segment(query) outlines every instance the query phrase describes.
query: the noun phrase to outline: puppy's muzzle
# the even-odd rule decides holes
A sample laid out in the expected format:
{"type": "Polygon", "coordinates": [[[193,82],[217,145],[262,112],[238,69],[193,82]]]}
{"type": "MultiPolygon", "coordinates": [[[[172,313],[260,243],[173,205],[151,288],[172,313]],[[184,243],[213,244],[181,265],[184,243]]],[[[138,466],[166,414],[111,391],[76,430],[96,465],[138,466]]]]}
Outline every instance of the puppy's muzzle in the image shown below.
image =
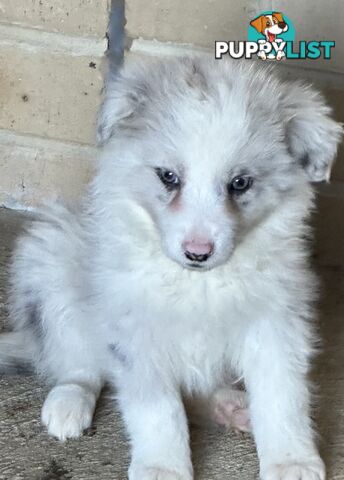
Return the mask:
{"type": "Polygon", "coordinates": [[[283,31],[286,27],[288,25],[284,22],[279,22],[278,25],[283,31]]]}

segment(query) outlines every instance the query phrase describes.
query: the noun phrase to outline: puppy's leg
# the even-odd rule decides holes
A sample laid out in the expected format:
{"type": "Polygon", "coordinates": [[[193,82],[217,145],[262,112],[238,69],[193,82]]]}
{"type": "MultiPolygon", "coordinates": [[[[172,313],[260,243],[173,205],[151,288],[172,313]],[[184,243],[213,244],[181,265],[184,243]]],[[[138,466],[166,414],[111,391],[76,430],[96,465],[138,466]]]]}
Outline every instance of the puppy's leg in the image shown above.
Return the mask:
{"type": "Polygon", "coordinates": [[[42,422],[47,428],[49,434],[61,440],[80,436],[84,429],[88,428],[91,424],[97,398],[103,385],[101,366],[101,349],[97,350],[98,342],[93,339],[91,333],[87,328],[87,319],[82,319],[82,313],[78,316],[76,311],[74,315],[58,318],[56,322],[50,321],[46,327],[45,339],[43,345],[42,357],[40,362],[46,376],[54,381],[55,385],[47,396],[42,409],[42,422]]]}
{"type": "Polygon", "coordinates": [[[61,440],[81,435],[84,429],[90,427],[97,399],[103,384],[102,356],[106,355],[106,349],[101,347],[101,338],[97,337],[91,316],[88,312],[86,305],[72,302],[69,297],[70,291],[61,287],[61,293],[59,297],[54,290],[44,300],[37,297],[37,314],[31,318],[31,327],[36,336],[37,347],[34,362],[39,372],[54,386],[48,395],[44,403],[41,416],[42,422],[47,428],[49,434],[61,440]]]}
{"type": "Polygon", "coordinates": [[[325,480],[324,464],[318,454],[314,439],[310,417],[310,398],[307,378],[308,362],[310,351],[307,328],[302,319],[289,319],[288,324],[281,328],[276,318],[270,320],[257,321],[252,327],[247,339],[244,366],[245,383],[249,394],[250,413],[252,426],[260,461],[261,480],[325,480]]]}
{"type": "Polygon", "coordinates": [[[146,368],[146,374],[141,371],[135,371],[135,366],[129,373],[117,383],[119,390],[118,399],[131,441],[132,449],[132,457],[129,472],[129,480],[192,480],[192,469],[189,445],[189,438],[187,422],[183,404],[179,393],[172,387],[167,386],[165,382],[153,374],[154,368],[146,368]],[[147,379],[147,372],[150,372],[151,377],[147,379]]]}

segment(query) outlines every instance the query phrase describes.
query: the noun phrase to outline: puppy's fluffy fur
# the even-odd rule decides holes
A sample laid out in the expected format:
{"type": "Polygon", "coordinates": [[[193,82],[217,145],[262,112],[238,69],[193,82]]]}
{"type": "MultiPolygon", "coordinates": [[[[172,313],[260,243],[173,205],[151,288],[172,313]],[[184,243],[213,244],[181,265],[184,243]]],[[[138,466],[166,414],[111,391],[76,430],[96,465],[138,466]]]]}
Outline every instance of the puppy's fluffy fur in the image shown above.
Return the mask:
{"type": "Polygon", "coordinates": [[[61,439],[78,436],[91,422],[97,396],[105,381],[114,382],[132,446],[129,480],[192,480],[187,421],[182,398],[199,398],[209,406],[215,397],[217,416],[225,423],[249,428],[241,392],[239,402],[231,384],[240,378],[246,386],[251,424],[258,450],[262,480],[324,480],[324,467],[316,448],[309,412],[310,398],[307,375],[316,337],[313,330],[312,302],[315,298],[315,280],[308,267],[305,222],[312,206],[313,194],[310,182],[328,179],[342,128],[329,117],[330,111],[319,94],[307,86],[283,83],[258,65],[189,57],[127,66],[108,84],[99,122],[100,164],[82,208],[76,214],[59,205],[46,209],[24,237],[20,237],[12,265],[12,317],[15,331],[2,340],[2,362],[9,364],[9,344],[24,344],[38,371],[53,384],[42,410],[42,420],[51,434],[61,439]],[[184,255],[183,243],[206,239],[213,243],[213,253],[205,262],[193,262],[184,255]],[[172,171],[180,180],[179,188],[168,188],[157,175],[161,171],[172,171]],[[228,187],[237,175],[251,178],[250,188],[241,193],[228,187]],[[242,413],[238,421],[232,413],[242,413]]]}

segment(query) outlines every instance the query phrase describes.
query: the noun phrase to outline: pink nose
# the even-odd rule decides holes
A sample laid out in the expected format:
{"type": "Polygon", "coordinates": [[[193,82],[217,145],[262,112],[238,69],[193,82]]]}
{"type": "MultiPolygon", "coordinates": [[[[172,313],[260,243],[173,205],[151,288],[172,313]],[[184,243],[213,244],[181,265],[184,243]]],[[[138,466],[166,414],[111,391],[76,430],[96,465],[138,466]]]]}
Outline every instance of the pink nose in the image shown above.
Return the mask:
{"type": "Polygon", "coordinates": [[[214,243],[208,240],[198,239],[194,239],[189,241],[185,241],[182,245],[184,250],[185,255],[189,260],[201,262],[207,260],[213,252],[214,247],[214,243]]]}

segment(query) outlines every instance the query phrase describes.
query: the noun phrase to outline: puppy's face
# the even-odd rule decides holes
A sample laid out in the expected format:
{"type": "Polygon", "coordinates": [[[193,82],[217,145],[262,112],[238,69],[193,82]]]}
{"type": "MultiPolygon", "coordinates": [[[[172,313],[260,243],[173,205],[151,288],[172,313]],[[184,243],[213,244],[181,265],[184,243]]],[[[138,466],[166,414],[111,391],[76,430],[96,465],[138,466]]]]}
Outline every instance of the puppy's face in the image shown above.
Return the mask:
{"type": "Polygon", "coordinates": [[[199,108],[183,105],[178,113],[178,127],[170,125],[169,131],[174,133],[174,139],[168,139],[162,132],[164,127],[161,123],[161,137],[148,135],[141,145],[142,150],[139,155],[143,160],[139,168],[134,168],[130,182],[134,183],[138,202],[148,211],[158,230],[164,252],[171,258],[185,267],[199,270],[210,269],[227,261],[237,245],[290,190],[303,179],[290,173],[290,159],[284,145],[278,141],[267,143],[264,129],[246,116],[238,105],[232,105],[233,120],[229,121],[229,115],[211,102],[207,105],[201,104],[199,108]],[[277,155],[280,159],[275,169],[274,164],[277,155]]]}
{"type": "MultiPolygon", "coordinates": [[[[308,105],[304,101],[304,91],[294,91],[300,98],[282,98],[281,85],[262,71],[255,72],[252,67],[188,60],[174,61],[170,66],[160,64],[136,80],[141,87],[134,99],[135,86],[131,88],[131,110],[124,114],[122,105],[122,118],[115,123],[102,123],[100,132],[106,140],[111,139],[108,145],[109,152],[115,150],[120,163],[112,168],[123,194],[145,209],[155,227],[164,253],[185,268],[207,270],[227,262],[238,245],[273,213],[298,195],[301,203],[308,196],[307,171],[314,181],[328,176],[330,161],[333,157],[341,129],[326,116],[327,110],[321,102],[324,113],[320,130],[327,129],[329,134],[324,140],[327,145],[311,145],[319,154],[313,162],[306,158],[306,142],[297,126],[288,125],[288,121],[295,118],[295,112],[287,110],[289,103],[307,109],[308,105]],[[274,109],[265,99],[276,93],[274,109]],[[323,154],[319,153],[322,148],[327,151],[323,154]]],[[[287,97],[290,87],[282,93],[287,97]]],[[[106,114],[112,111],[108,104],[106,114]]],[[[300,125],[306,123],[300,118],[300,125]]]]}

